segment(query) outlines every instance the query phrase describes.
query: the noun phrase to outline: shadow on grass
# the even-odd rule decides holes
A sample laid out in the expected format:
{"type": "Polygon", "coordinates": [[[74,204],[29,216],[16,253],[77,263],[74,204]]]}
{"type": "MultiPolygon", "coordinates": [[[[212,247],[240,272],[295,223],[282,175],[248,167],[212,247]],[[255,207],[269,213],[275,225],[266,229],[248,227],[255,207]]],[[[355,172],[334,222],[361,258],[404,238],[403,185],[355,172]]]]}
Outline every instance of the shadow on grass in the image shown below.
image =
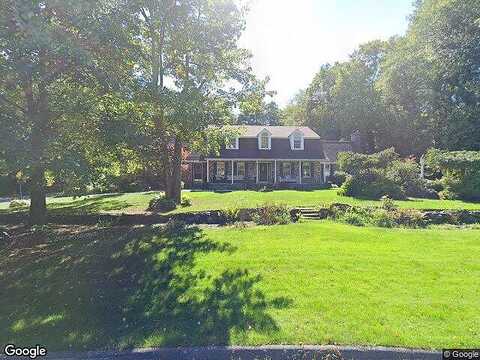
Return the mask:
{"type": "Polygon", "coordinates": [[[55,215],[60,214],[88,214],[97,213],[101,211],[118,211],[127,208],[132,205],[126,201],[117,199],[123,194],[101,194],[103,195],[98,195],[81,198],[66,202],[54,202],[48,204],[49,214],[55,215]]]}
{"type": "Polygon", "coordinates": [[[7,250],[0,250],[0,281],[3,295],[0,299],[0,343],[11,343],[26,345],[43,344],[51,351],[62,350],[124,349],[142,345],[155,346],[229,344],[232,334],[242,337],[250,330],[266,333],[279,331],[278,326],[268,312],[268,308],[283,308],[292,304],[288,298],[269,299],[255,286],[261,279],[244,269],[232,269],[213,275],[195,267],[196,256],[212,252],[234,252],[232,247],[209,240],[198,228],[190,228],[170,236],[158,227],[117,228],[105,230],[82,228],[75,233],[47,235],[45,240],[7,250]]]}

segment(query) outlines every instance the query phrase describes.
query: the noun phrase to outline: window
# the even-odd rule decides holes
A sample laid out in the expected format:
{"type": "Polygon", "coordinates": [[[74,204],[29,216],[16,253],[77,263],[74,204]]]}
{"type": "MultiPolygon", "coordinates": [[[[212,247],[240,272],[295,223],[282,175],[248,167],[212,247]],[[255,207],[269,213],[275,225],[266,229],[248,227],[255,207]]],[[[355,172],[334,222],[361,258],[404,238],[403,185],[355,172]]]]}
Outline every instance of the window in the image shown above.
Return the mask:
{"type": "Polygon", "coordinates": [[[296,132],[292,134],[291,139],[291,149],[294,150],[303,150],[304,148],[304,141],[303,134],[300,132],[296,132]]]}
{"type": "Polygon", "coordinates": [[[286,177],[290,177],[291,175],[291,163],[287,162],[283,163],[282,164],[282,176],[286,177]]]}
{"type": "Polygon", "coordinates": [[[236,167],[237,173],[236,175],[240,177],[244,177],[245,175],[245,163],[243,162],[237,162],[236,167]]]}
{"type": "Polygon", "coordinates": [[[266,131],[265,131],[261,133],[259,137],[259,149],[265,150],[269,150],[271,147],[271,138],[270,134],[266,131]]]}
{"type": "Polygon", "coordinates": [[[193,166],[193,179],[198,181],[199,180],[203,180],[203,164],[201,163],[194,163],[193,166]]]}
{"type": "Polygon", "coordinates": [[[228,139],[226,141],[226,149],[239,149],[239,139],[237,136],[236,138],[228,139]]]}
{"type": "Polygon", "coordinates": [[[311,163],[309,162],[303,162],[302,165],[302,173],[303,177],[307,178],[311,177],[311,163]]]}
{"type": "Polygon", "coordinates": [[[225,162],[217,162],[216,173],[217,176],[220,177],[224,177],[225,175],[225,162]]]}

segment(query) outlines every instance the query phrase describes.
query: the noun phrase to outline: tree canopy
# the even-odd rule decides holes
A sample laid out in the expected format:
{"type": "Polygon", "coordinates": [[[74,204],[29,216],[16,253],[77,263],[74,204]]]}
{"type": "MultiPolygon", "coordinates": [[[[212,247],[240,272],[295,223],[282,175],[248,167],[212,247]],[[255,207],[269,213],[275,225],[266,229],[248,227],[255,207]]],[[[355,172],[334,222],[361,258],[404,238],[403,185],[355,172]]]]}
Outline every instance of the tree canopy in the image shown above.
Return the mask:
{"type": "MultiPolygon", "coordinates": [[[[453,150],[480,150],[480,73],[480,3],[472,1],[452,0],[423,0],[416,3],[406,35],[385,41],[374,41],[361,45],[346,62],[323,65],[305,91],[304,97],[295,110],[295,122],[310,125],[323,136],[329,138],[348,137],[354,129],[360,132],[364,151],[369,153],[393,146],[402,155],[421,154],[431,147],[453,150]]],[[[286,110],[292,112],[292,107],[287,106],[286,110]]]]}

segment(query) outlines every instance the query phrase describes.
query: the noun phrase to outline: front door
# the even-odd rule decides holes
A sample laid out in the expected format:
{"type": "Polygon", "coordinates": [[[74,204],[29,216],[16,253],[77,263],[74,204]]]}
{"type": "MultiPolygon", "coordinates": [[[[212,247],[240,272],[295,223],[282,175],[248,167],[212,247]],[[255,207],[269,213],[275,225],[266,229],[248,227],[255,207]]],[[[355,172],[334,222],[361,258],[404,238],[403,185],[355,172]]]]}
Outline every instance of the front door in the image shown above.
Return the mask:
{"type": "Polygon", "coordinates": [[[268,182],[269,180],[269,163],[259,163],[259,182],[268,182]]]}

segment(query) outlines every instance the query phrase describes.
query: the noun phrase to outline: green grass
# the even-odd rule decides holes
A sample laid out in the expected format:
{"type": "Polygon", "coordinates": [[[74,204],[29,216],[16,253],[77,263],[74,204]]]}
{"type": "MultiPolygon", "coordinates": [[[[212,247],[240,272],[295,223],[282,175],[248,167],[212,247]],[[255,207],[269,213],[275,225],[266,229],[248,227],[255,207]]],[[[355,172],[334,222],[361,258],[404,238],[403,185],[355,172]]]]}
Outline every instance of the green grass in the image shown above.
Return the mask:
{"type": "MultiPolygon", "coordinates": [[[[372,205],[379,204],[379,201],[368,200],[339,196],[336,189],[308,191],[282,190],[268,192],[244,191],[237,191],[225,193],[219,193],[203,191],[199,192],[184,192],[183,196],[189,198],[192,202],[192,206],[178,208],[171,213],[222,209],[236,207],[246,208],[253,207],[266,202],[275,202],[295,206],[312,206],[335,202],[340,202],[355,205],[372,205]]],[[[141,192],[137,193],[107,194],[85,196],[74,199],[70,197],[51,197],[47,200],[49,209],[54,213],[88,213],[109,212],[140,213],[145,211],[151,198],[159,194],[158,192],[141,192]]],[[[395,201],[401,208],[430,209],[457,209],[480,210],[480,203],[476,203],[454,200],[413,199],[405,201],[395,201]]],[[[0,204],[0,212],[8,212],[8,203],[4,202],[0,204]]]]}
{"type": "Polygon", "coordinates": [[[282,226],[245,228],[191,229],[175,236],[167,234],[157,227],[120,227],[100,229],[93,227],[66,227],[50,232],[33,234],[25,229],[14,229],[16,246],[0,249],[0,281],[3,295],[0,300],[0,343],[43,344],[50,350],[122,348],[136,346],[155,346],[233,344],[240,345],[277,344],[361,344],[432,348],[477,346],[480,335],[480,262],[480,230],[452,230],[432,229],[422,230],[361,228],[330,222],[307,222],[282,226]]]}

